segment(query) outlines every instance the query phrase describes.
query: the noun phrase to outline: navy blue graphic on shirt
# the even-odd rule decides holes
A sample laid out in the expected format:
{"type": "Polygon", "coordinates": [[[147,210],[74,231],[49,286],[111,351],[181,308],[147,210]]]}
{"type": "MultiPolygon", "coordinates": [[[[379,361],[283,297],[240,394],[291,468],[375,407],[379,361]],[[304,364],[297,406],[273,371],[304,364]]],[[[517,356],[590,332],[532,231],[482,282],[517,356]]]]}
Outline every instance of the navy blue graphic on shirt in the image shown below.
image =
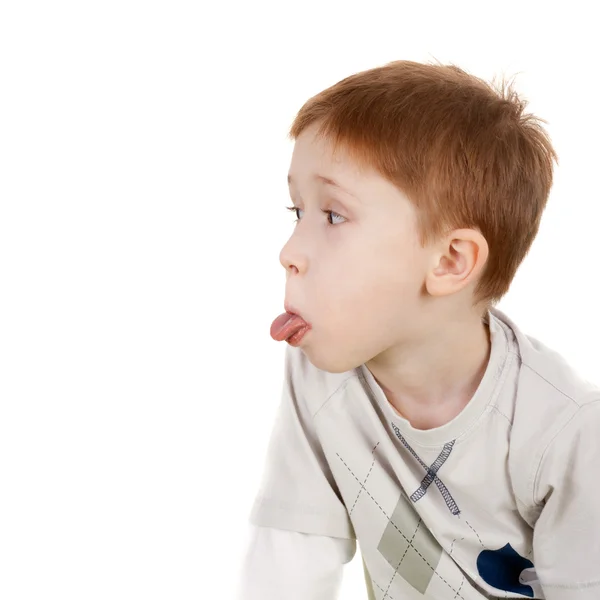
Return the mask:
{"type": "Polygon", "coordinates": [[[442,466],[448,458],[454,445],[455,440],[445,444],[442,450],[435,461],[430,467],[424,463],[404,438],[395,424],[391,422],[392,427],[396,435],[411,454],[426,471],[426,476],[422,481],[420,486],[410,497],[413,502],[416,502],[424,496],[431,483],[435,483],[446,503],[453,515],[460,515],[460,510],[452,496],[437,474],[442,466]]]}
{"type": "Polygon", "coordinates": [[[534,567],[533,563],[520,555],[514,550],[510,544],[506,544],[504,547],[496,550],[483,550],[479,555],[477,561],[477,566],[479,574],[485,582],[497,589],[509,592],[518,593],[528,597],[534,597],[534,592],[531,586],[521,583],[520,576],[523,570],[534,567]]]}

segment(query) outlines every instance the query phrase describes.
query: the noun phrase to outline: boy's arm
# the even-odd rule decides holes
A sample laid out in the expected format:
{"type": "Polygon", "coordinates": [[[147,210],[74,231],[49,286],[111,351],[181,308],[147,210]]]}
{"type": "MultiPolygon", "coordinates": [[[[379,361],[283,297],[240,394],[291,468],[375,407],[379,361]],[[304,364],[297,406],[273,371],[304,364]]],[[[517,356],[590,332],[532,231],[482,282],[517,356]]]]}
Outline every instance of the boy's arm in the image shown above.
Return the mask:
{"type": "Polygon", "coordinates": [[[581,406],[571,419],[552,441],[544,453],[534,476],[534,500],[543,507],[534,528],[533,559],[538,578],[547,600],[598,600],[600,596],[600,400],[581,406]]]}
{"type": "Polygon", "coordinates": [[[337,600],[340,592],[344,565],[352,559],[356,550],[356,541],[351,539],[336,538],[256,526],[250,525],[249,540],[238,583],[235,600],[337,600]]]}
{"type": "Polygon", "coordinates": [[[356,538],[353,526],[326,458],[313,421],[313,414],[326,399],[327,391],[322,389],[318,373],[298,349],[286,347],[283,390],[269,441],[262,480],[250,514],[251,537],[239,587],[238,600],[335,600],[339,590],[343,563],[351,559],[356,549],[356,538]]]}
{"type": "Polygon", "coordinates": [[[313,421],[312,411],[318,411],[319,404],[326,400],[327,391],[320,388],[319,374],[298,349],[286,347],[283,388],[280,402],[268,446],[262,480],[250,514],[250,522],[255,525],[331,537],[356,539],[354,529],[325,455],[313,421]]]}

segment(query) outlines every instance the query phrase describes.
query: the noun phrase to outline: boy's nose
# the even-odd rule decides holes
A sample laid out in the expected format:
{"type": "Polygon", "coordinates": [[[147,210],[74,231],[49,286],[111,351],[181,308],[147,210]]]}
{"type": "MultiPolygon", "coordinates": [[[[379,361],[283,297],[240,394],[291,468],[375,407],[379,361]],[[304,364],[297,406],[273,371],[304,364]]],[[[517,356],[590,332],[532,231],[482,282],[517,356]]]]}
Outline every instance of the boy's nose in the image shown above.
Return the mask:
{"type": "Polygon", "coordinates": [[[280,262],[286,271],[286,277],[291,274],[295,274],[302,272],[306,269],[307,259],[304,253],[299,249],[298,242],[293,235],[284,246],[281,251],[279,256],[280,262]]]}
{"type": "Polygon", "coordinates": [[[282,265],[286,271],[286,278],[293,274],[297,274],[300,270],[297,264],[298,260],[294,260],[287,254],[282,251],[280,255],[280,261],[282,265]]]}

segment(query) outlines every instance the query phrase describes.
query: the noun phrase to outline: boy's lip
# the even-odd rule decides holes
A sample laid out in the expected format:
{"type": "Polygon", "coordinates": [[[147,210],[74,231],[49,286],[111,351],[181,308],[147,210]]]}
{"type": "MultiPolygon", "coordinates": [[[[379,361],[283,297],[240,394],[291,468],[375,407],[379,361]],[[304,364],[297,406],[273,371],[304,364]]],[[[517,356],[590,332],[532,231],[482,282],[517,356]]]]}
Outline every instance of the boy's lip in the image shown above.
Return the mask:
{"type": "Polygon", "coordinates": [[[302,317],[301,313],[293,306],[287,302],[285,302],[284,305],[284,309],[287,313],[296,315],[302,317]]]}
{"type": "Polygon", "coordinates": [[[285,312],[292,314],[299,314],[293,306],[286,301],[284,304],[284,308],[285,312]]]}

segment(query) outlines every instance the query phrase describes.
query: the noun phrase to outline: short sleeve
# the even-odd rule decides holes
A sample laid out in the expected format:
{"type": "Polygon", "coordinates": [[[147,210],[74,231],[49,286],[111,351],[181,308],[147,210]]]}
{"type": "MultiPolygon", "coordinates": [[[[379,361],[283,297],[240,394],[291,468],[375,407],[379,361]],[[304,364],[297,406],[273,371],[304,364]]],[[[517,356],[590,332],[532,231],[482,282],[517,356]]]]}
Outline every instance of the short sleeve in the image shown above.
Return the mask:
{"type": "Polygon", "coordinates": [[[310,375],[310,370],[300,367],[300,350],[287,346],[286,351],[282,394],[267,450],[266,461],[260,487],[250,514],[250,522],[256,526],[270,527],[311,534],[352,539],[356,538],[351,522],[315,431],[312,417],[303,394],[306,382],[302,380],[310,375]]]}
{"type": "Polygon", "coordinates": [[[600,594],[600,400],[581,407],[551,443],[541,461],[536,480],[537,502],[543,505],[534,529],[534,547],[533,558],[537,575],[547,600],[598,600],[600,594]]]}

